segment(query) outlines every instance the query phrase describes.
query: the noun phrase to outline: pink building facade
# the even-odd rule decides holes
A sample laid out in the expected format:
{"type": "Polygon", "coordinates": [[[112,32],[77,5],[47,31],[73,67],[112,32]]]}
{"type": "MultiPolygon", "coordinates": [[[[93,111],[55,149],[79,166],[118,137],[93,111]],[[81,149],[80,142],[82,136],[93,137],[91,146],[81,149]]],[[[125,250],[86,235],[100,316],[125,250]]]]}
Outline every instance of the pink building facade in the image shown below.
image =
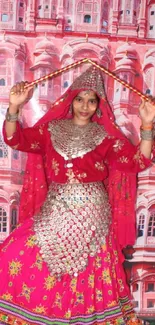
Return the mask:
{"type": "MultiPolygon", "coordinates": [[[[111,1],[99,0],[15,0],[0,0],[0,122],[2,126],[6,110],[8,106],[8,96],[11,86],[16,82],[23,80],[31,81],[60,68],[86,57],[96,61],[112,71],[121,78],[144,93],[155,96],[155,1],[143,0],[115,0],[111,1]]],[[[137,240],[133,259],[127,264],[130,271],[130,282],[136,309],[139,316],[143,319],[145,324],[155,324],[155,168],[153,167],[139,175],[139,184],[137,206],[137,240]]],[[[0,241],[4,240],[15,227],[18,221],[18,212],[26,155],[9,148],[4,144],[1,130],[0,132],[0,241]]],[[[115,114],[117,123],[134,144],[138,144],[140,121],[138,115],[139,97],[109,77],[104,76],[107,95],[115,114]]],[[[45,82],[41,82],[35,90],[34,95],[30,102],[25,106],[21,115],[21,122],[25,126],[34,124],[49,108],[52,102],[68,88],[76,76],[87,68],[86,64],[45,82]]]]}

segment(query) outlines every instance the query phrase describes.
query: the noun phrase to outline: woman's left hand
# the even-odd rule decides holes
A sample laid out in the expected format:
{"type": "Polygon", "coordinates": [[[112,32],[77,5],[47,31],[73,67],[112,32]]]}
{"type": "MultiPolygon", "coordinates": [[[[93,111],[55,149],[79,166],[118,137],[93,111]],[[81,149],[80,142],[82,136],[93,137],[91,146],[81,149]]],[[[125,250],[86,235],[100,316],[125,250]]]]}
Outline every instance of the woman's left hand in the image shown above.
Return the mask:
{"type": "Polygon", "coordinates": [[[149,101],[145,101],[143,98],[142,101],[139,107],[139,111],[140,117],[142,121],[142,125],[152,125],[155,118],[155,98],[151,97],[150,96],[149,101]]]}

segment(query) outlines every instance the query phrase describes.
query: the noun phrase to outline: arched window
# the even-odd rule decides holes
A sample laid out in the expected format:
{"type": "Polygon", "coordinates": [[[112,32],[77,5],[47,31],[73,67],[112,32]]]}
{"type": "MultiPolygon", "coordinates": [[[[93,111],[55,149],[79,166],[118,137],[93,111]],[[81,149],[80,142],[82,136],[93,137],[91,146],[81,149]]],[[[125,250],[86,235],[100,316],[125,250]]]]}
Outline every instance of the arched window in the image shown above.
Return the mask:
{"type": "Polygon", "coordinates": [[[85,15],[84,18],[84,23],[91,23],[91,16],[89,15],[85,15]]]}
{"type": "Polygon", "coordinates": [[[0,80],[0,86],[5,86],[5,79],[3,78],[1,79],[0,80]]]}
{"type": "Polygon", "coordinates": [[[68,81],[65,81],[64,84],[64,88],[67,88],[69,86],[68,81]]]}
{"type": "Polygon", "coordinates": [[[146,215],[142,214],[139,216],[138,229],[138,237],[142,237],[144,233],[144,228],[145,220],[145,216],[146,215]]]}
{"type": "MultiPolygon", "coordinates": [[[[144,92],[146,92],[146,94],[150,95],[150,94],[154,96],[155,92],[155,70],[154,66],[151,65],[149,66],[145,69],[144,80],[144,92]]],[[[151,58],[150,56],[150,60],[152,59],[153,61],[153,55],[151,58]]],[[[154,53],[153,54],[154,56],[154,53]]]]}
{"type": "Polygon", "coordinates": [[[6,233],[7,231],[7,214],[5,210],[1,207],[0,208],[0,233],[6,233]]]}
{"type": "Polygon", "coordinates": [[[149,223],[148,226],[148,234],[146,235],[153,237],[155,237],[155,214],[152,214],[150,217],[149,223]]]}
{"type": "Polygon", "coordinates": [[[145,93],[149,95],[151,94],[151,90],[150,89],[146,89],[146,92],[145,93]]]}
{"type": "Polygon", "coordinates": [[[16,228],[17,224],[17,208],[13,208],[11,214],[11,231],[12,231],[16,228]]]}
{"type": "Polygon", "coordinates": [[[13,159],[18,160],[19,156],[19,151],[15,150],[13,150],[13,159]]]}

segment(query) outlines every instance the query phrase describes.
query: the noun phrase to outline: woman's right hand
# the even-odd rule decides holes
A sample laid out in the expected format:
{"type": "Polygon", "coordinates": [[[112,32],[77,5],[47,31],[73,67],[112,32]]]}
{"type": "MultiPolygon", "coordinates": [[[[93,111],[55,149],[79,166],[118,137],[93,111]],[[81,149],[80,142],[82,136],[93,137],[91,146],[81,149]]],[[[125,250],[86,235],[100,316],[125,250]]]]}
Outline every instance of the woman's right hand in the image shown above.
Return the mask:
{"type": "Polygon", "coordinates": [[[20,107],[21,106],[27,102],[32,98],[33,94],[33,90],[34,86],[30,86],[26,88],[24,88],[27,84],[28,86],[28,82],[23,82],[23,81],[21,82],[16,84],[11,88],[9,98],[9,113],[15,114],[16,113],[17,113],[20,107]]]}

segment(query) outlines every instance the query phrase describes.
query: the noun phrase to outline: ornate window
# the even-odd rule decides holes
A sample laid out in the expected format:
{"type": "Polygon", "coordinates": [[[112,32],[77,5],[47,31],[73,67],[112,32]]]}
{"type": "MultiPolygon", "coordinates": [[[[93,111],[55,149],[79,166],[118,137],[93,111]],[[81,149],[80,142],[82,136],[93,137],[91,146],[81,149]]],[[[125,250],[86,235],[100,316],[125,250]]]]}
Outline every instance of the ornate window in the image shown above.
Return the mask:
{"type": "Polygon", "coordinates": [[[4,211],[3,207],[0,207],[0,233],[6,233],[7,231],[7,214],[5,210],[4,211]]]}
{"type": "Polygon", "coordinates": [[[148,226],[148,234],[146,235],[153,237],[155,237],[155,214],[152,214],[150,217],[149,223],[148,226]]]}
{"type": "Polygon", "coordinates": [[[12,67],[13,63],[12,58],[7,58],[6,60],[6,56],[5,53],[0,53],[0,87],[3,86],[11,86],[12,84],[12,67]]]}
{"type": "Polygon", "coordinates": [[[56,12],[57,4],[57,0],[48,1],[48,4],[47,1],[43,0],[39,0],[38,3],[38,17],[41,18],[52,19],[50,18],[55,19],[56,17],[56,12]]]}
{"type": "Polygon", "coordinates": [[[154,92],[155,82],[155,70],[154,66],[152,66],[148,67],[146,70],[145,68],[144,83],[144,92],[149,95],[154,95],[155,91],[154,92]]]}
{"type": "Polygon", "coordinates": [[[16,228],[17,224],[17,208],[13,208],[11,214],[11,231],[12,231],[16,228]]]}
{"type": "Polygon", "coordinates": [[[144,233],[145,218],[145,216],[146,215],[142,214],[139,216],[138,229],[138,237],[142,237],[144,233]]]}
{"type": "Polygon", "coordinates": [[[89,15],[85,15],[84,18],[84,23],[91,23],[91,16],[89,15]]]}
{"type": "Polygon", "coordinates": [[[155,13],[155,4],[151,4],[153,5],[148,6],[148,26],[147,31],[148,29],[147,34],[148,34],[147,36],[151,38],[155,38],[155,21],[154,17],[155,13]]]}
{"type": "Polygon", "coordinates": [[[0,136],[0,158],[7,158],[8,156],[8,147],[4,142],[1,134],[0,136]]]}
{"type": "Polygon", "coordinates": [[[2,14],[1,19],[2,22],[7,22],[8,20],[8,15],[6,14],[2,14]]]}
{"type": "Polygon", "coordinates": [[[13,159],[18,160],[19,158],[19,151],[17,150],[13,150],[12,153],[13,159]]]}
{"type": "Polygon", "coordinates": [[[5,86],[5,79],[3,78],[1,79],[0,80],[0,86],[5,86]]]}
{"type": "Polygon", "coordinates": [[[101,32],[103,33],[107,33],[108,31],[108,22],[109,10],[109,6],[107,1],[106,1],[103,6],[103,10],[102,21],[102,25],[101,32]]]}
{"type": "Polygon", "coordinates": [[[78,24],[88,23],[87,24],[95,25],[99,23],[99,6],[97,1],[95,0],[91,0],[93,1],[82,2],[84,1],[78,1],[77,6],[76,12],[77,11],[76,15],[77,19],[76,20],[78,24]]]}

